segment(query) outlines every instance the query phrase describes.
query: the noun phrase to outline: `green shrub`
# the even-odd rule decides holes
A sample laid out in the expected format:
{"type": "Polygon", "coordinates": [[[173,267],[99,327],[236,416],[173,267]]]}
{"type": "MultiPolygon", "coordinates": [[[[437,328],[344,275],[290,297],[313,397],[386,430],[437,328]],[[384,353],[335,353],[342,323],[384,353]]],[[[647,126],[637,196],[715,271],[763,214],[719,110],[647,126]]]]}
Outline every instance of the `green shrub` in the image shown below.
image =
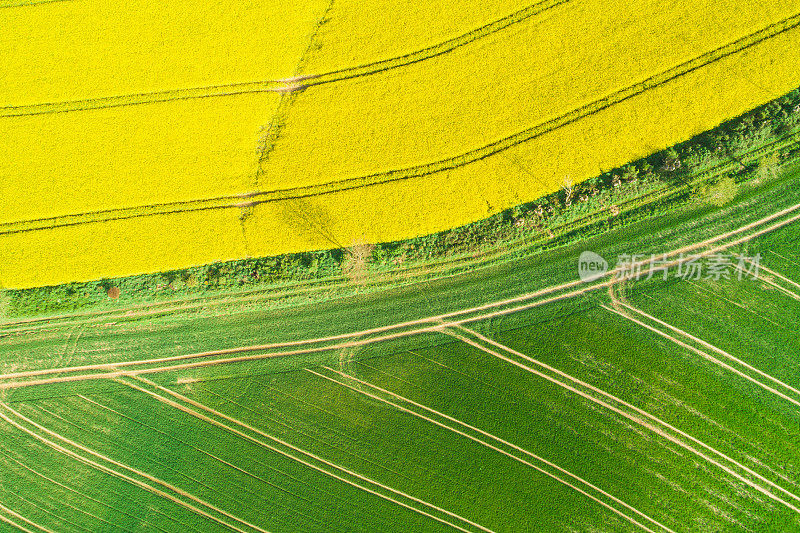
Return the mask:
{"type": "Polygon", "coordinates": [[[700,193],[701,199],[705,202],[720,207],[725,205],[734,199],[738,191],[738,186],[732,176],[725,176],[713,185],[703,187],[700,193]]]}

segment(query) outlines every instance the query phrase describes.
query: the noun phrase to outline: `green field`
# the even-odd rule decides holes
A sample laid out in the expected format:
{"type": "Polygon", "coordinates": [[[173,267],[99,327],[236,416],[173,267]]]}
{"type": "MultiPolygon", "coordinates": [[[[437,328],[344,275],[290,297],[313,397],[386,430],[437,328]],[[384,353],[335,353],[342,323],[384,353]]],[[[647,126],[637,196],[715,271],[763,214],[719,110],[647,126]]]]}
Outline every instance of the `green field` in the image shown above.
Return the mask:
{"type": "Polygon", "coordinates": [[[5,324],[0,331],[0,479],[0,527],[53,531],[447,531],[712,531],[733,530],[792,531],[800,528],[800,380],[796,326],[800,317],[800,196],[796,174],[758,186],[744,185],[735,202],[719,209],[700,203],[545,254],[415,286],[278,310],[251,306],[234,315],[202,309],[191,313],[5,324]],[[553,288],[576,279],[579,252],[592,249],[610,260],[623,253],[663,253],[706,240],[696,251],[723,250],[751,256],[761,252],[761,279],[598,281],[553,288]]]}

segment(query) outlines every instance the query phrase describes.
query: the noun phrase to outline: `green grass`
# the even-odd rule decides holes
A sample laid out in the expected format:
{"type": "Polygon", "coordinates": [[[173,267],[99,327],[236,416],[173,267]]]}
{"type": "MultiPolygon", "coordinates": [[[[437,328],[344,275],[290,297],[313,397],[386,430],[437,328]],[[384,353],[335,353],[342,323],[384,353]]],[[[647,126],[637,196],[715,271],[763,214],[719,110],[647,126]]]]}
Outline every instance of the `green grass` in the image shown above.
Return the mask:
{"type": "MultiPolygon", "coordinates": [[[[797,517],[659,436],[533,375],[467,345],[448,340],[434,346],[394,352],[379,350],[356,353],[352,360],[330,361],[334,368],[477,427],[540,456],[605,489],[656,520],[676,529],[776,528],[783,531],[798,526],[797,517]]],[[[551,479],[466,438],[303,370],[272,369],[263,374],[176,385],[171,377],[156,379],[182,394],[340,466],[464,516],[494,530],[634,529],[627,523],[551,479]]],[[[270,530],[437,530],[439,525],[300,465],[137,392],[116,385],[84,398],[62,397],[14,403],[14,408],[45,426],[128,465],[139,468],[246,519],[266,524],[270,530]]],[[[495,330],[494,339],[637,405],[751,467],[777,483],[797,478],[798,439],[786,438],[785,429],[798,425],[797,411],[607,311],[578,305],[571,309],[536,312],[476,328],[495,330]]],[[[654,299],[671,310],[670,321],[681,327],[694,323],[690,293],[703,303],[705,293],[682,281],[632,292],[629,299],[637,305],[654,299]],[[672,297],[685,306],[670,306],[672,297]]],[[[708,313],[700,332],[712,331],[729,316],[708,313]]],[[[754,284],[738,287],[740,296],[763,296],[754,284]]],[[[193,516],[185,516],[187,523],[208,531],[209,525],[193,516]]],[[[58,523],[61,530],[71,530],[65,513],[58,523]]],[[[124,493],[126,485],[115,482],[117,493],[124,493]]],[[[133,512],[139,502],[126,503],[133,512]]]]}

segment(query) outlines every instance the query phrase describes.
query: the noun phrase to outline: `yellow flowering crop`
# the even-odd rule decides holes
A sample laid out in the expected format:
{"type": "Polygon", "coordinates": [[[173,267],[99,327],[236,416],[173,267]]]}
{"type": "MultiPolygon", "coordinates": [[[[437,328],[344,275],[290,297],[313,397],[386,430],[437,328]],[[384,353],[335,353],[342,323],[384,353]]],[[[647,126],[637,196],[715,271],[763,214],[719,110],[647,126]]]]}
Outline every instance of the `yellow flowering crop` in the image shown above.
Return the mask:
{"type": "Polygon", "coordinates": [[[576,183],[713,127],[726,117],[737,116],[792,89],[797,83],[794,67],[800,60],[800,29],[770,39],[742,56],[734,55],[682,77],[678,82],[664,85],[500,153],[448,171],[318,196],[259,205],[247,223],[249,249],[253,255],[268,255],[291,251],[347,246],[360,242],[383,242],[423,235],[468,223],[560,189],[567,178],[576,183]],[[692,97],[707,91],[707,98],[692,97]],[[751,84],[758,78],[758,91],[751,84]],[[762,76],[768,70],[773,76],[762,76]]]}
{"type": "Polygon", "coordinates": [[[219,98],[187,100],[76,112],[0,118],[0,134],[6,151],[0,158],[0,196],[7,200],[0,212],[0,222],[30,219],[113,208],[154,204],[180,200],[191,200],[252,191],[255,187],[254,179],[258,158],[257,151],[261,127],[274,111],[279,97],[276,93],[258,93],[219,98]]]}
{"type": "MultiPolygon", "coordinates": [[[[489,156],[449,170],[311,197],[256,206],[255,214],[248,222],[248,237],[253,253],[266,255],[284,252],[352,245],[357,242],[383,242],[421,235],[468,223],[560,189],[567,180],[576,183],[627,162],[647,155],[714,127],[727,118],[737,116],[796,87],[800,79],[795,67],[800,61],[800,28],[796,27],[755,44],[746,50],[728,55],[688,73],[570,123],[489,156]]],[[[409,136],[395,141],[401,143],[417,141],[424,147],[424,139],[409,136]]],[[[367,160],[383,152],[357,151],[367,160]]],[[[363,127],[378,134],[370,120],[363,120],[363,127]]]]}
{"type": "Polygon", "coordinates": [[[157,2],[146,0],[113,1],[107,0],[74,0],[0,9],[0,56],[2,63],[0,78],[0,106],[72,100],[195,87],[204,87],[291,77],[327,2],[322,0],[263,0],[248,2],[233,0],[214,1],[176,0],[157,2]]]}
{"type": "Polygon", "coordinates": [[[403,239],[461,225],[531,200],[686,139],[791,90],[800,83],[800,16],[790,1],[714,0],[669,3],[647,0],[613,4],[600,0],[544,0],[538,3],[495,0],[466,5],[447,0],[414,3],[407,0],[337,0],[327,12],[328,2],[234,2],[119,5],[95,0],[0,8],[0,143],[0,251],[7,260],[0,267],[0,283],[7,287],[23,287],[171,269],[220,260],[403,239]],[[283,97],[277,90],[288,90],[301,58],[305,89],[283,97]],[[278,141],[259,159],[268,130],[278,141]],[[257,202],[244,220],[239,205],[257,202]]]}
{"type": "Polygon", "coordinates": [[[446,0],[415,1],[411,0],[335,0],[326,22],[320,28],[318,39],[321,43],[320,51],[310,56],[305,67],[306,73],[317,74],[399,56],[427,47],[466,33],[497,19],[507,16],[534,3],[530,0],[484,0],[467,4],[446,0]]]}
{"type": "MultiPolygon", "coordinates": [[[[661,0],[633,0],[610,10],[606,0],[583,0],[568,2],[483,39],[434,58],[376,74],[313,87],[298,96],[290,109],[285,129],[264,168],[260,189],[265,190],[314,184],[378,173],[456,157],[606,97],[610,93],[622,90],[794,14],[798,7],[776,1],[764,7],[759,0],[716,0],[682,3],[666,8],[661,0]]],[[[792,83],[800,79],[800,75],[792,75],[792,83]]]]}
{"type": "Polygon", "coordinates": [[[60,225],[64,220],[46,218],[67,216],[74,220],[117,217],[115,210],[132,207],[137,214],[170,211],[170,206],[154,209],[149,206],[245,194],[254,190],[261,140],[280,99],[277,80],[293,76],[328,0],[297,2],[287,0],[196,2],[113,2],[106,0],[77,0],[66,2],[7,2],[0,5],[0,245],[5,262],[0,271],[0,284],[11,288],[138,273],[245,256],[238,209],[169,214],[47,229],[49,224],[60,225]],[[32,224],[43,230],[18,232],[32,224]]]}
{"type": "Polygon", "coordinates": [[[0,279],[5,287],[25,287],[56,284],[79,280],[88,280],[181,268],[189,264],[201,264],[244,257],[246,253],[239,218],[239,211],[234,209],[211,211],[195,211],[63,227],[0,236],[0,255],[6,259],[0,263],[0,279]]]}

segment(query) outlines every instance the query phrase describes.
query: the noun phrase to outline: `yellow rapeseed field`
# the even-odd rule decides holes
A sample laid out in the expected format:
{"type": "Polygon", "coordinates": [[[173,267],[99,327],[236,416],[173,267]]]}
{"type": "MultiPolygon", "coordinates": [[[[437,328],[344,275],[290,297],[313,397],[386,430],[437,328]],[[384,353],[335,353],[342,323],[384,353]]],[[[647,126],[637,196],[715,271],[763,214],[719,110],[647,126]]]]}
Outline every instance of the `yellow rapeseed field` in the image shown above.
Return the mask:
{"type": "Polygon", "coordinates": [[[286,0],[195,2],[112,2],[108,0],[77,0],[60,2],[15,2],[0,4],[0,199],[0,248],[5,259],[0,276],[0,284],[13,288],[150,271],[245,256],[238,209],[196,212],[13,233],[30,222],[47,229],[47,218],[109,211],[108,218],[117,216],[112,210],[245,194],[253,191],[264,127],[269,123],[280,100],[280,83],[265,83],[293,76],[329,0],[292,1],[286,0]]]}
{"type": "Polygon", "coordinates": [[[319,32],[320,50],[309,57],[305,67],[306,72],[317,74],[404,55],[469,32],[490,22],[507,16],[535,2],[531,0],[485,0],[467,4],[446,0],[431,0],[423,2],[411,0],[336,0],[319,32]]]}
{"type": "Polygon", "coordinates": [[[561,188],[566,177],[577,182],[713,127],[724,117],[738,115],[793,88],[797,83],[793,66],[800,61],[800,30],[793,30],[764,43],[741,57],[733,56],[683,77],[679,83],[667,84],[496,155],[453,170],[315,197],[260,205],[247,223],[249,248],[253,255],[269,255],[283,252],[332,247],[334,242],[347,246],[359,242],[383,242],[431,233],[477,220],[561,188]],[[775,68],[775,76],[765,78],[762,73],[775,68]],[[691,96],[709,91],[707,99],[691,96]],[[759,80],[757,90],[752,85],[754,78],[759,80]],[[306,217],[305,221],[297,215],[298,210],[306,217]]]}
{"type": "MultiPolygon", "coordinates": [[[[800,60],[800,29],[794,28],[623,101],[493,155],[456,168],[422,176],[315,197],[258,206],[248,224],[250,248],[253,253],[263,255],[357,243],[390,241],[438,231],[470,222],[560,189],[566,178],[575,183],[698,134],[796,87],[800,78],[795,67],[800,60]],[[303,212],[305,221],[292,213],[303,212]]],[[[436,141],[424,136],[401,136],[396,143],[418,143],[420,151],[436,141]]],[[[384,149],[362,150],[350,148],[369,162],[384,149]]],[[[380,136],[380,127],[372,125],[372,117],[362,123],[373,135],[380,136]]],[[[347,159],[347,154],[337,154],[334,164],[347,159]]],[[[267,168],[275,168],[276,159],[271,158],[267,168]]],[[[435,134],[447,135],[444,128],[435,134]]]]}
{"type": "Polygon", "coordinates": [[[777,1],[764,7],[759,0],[713,0],[665,5],[661,0],[630,0],[623,9],[610,10],[606,0],[583,0],[567,3],[448,54],[381,73],[311,88],[297,97],[281,137],[264,168],[260,187],[264,190],[312,184],[367,175],[455,157],[547,121],[660,73],[793,14],[799,6],[777,1]]]}
{"type": "Polygon", "coordinates": [[[30,219],[113,208],[205,198],[248,192],[255,188],[254,178],[257,167],[260,130],[275,110],[280,97],[275,93],[257,93],[206,99],[194,99],[76,112],[0,118],[0,136],[3,140],[5,151],[0,158],[0,196],[8,200],[0,211],[0,222],[30,219]]]}
{"type": "MultiPolygon", "coordinates": [[[[305,8],[277,0],[243,4],[225,1],[188,13],[190,3],[140,9],[143,20],[124,29],[113,25],[136,14],[105,2],[77,1],[37,5],[36,9],[57,9],[77,25],[86,16],[117,38],[108,43],[80,31],[43,36],[26,51],[20,49],[27,7],[0,9],[0,50],[14,56],[0,76],[0,135],[6,148],[0,157],[0,253],[11,260],[0,266],[0,283],[7,287],[23,287],[170,269],[220,260],[402,239],[461,225],[538,197],[686,139],[800,85],[800,20],[790,2],[745,0],[690,1],[677,4],[643,0],[614,5],[598,0],[548,0],[532,4],[493,0],[470,6],[450,1],[348,0],[307,3],[305,8]],[[292,93],[264,92],[287,88],[298,64],[308,88],[292,93]],[[278,140],[258,160],[267,131],[278,140]],[[246,219],[237,204],[260,200],[246,219]],[[119,38],[150,29],[143,43],[119,38]],[[63,62],[44,53],[66,46],[63,62]],[[197,88],[212,88],[213,98],[198,98],[197,88]],[[206,16],[206,24],[187,25],[206,16]]],[[[36,13],[31,27],[43,33],[47,17],[36,13]]]]}
{"type": "Polygon", "coordinates": [[[291,77],[328,0],[263,0],[248,2],[229,0],[206,2],[193,0],[147,1],[74,0],[0,9],[0,57],[3,63],[0,78],[0,106],[72,100],[174,89],[203,87],[291,77]]]}
{"type": "Polygon", "coordinates": [[[5,287],[27,287],[120,276],[180,268],[190,264],[201,264],[244,257],[246,253],[239,218],[239,210],[198,211],[112,221],[96,224],[79,225],[4,235],[0,238],[0,256],[8,259],[0,263],[0,279],[5,287]]]}

